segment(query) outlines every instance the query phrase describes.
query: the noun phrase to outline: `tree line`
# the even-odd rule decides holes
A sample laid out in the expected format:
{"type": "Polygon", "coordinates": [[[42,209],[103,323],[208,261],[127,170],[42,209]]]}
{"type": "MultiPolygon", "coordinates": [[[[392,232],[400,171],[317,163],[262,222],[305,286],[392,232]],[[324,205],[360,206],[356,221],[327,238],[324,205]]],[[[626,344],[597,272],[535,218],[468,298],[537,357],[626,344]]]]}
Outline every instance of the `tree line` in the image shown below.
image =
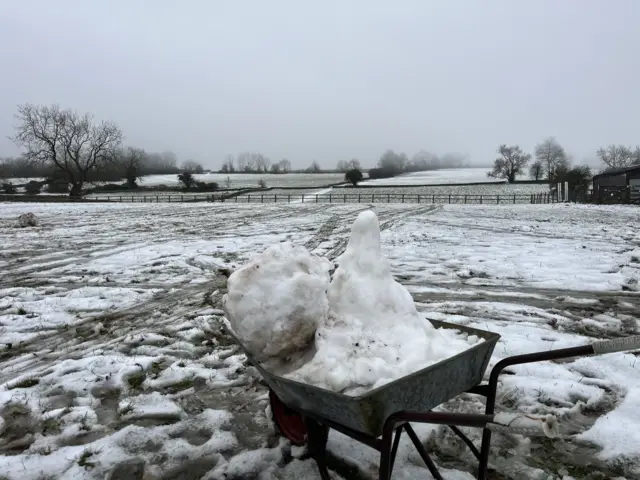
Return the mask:
{"type": "MultiPolygon", "coordinates": [[[[537,180],[546,180],[552,185],[561,182],[569,182],[576,188],[587,188],[593,176],[591,168],[585,165],[578,165],[572,166],[572,158],[554,137],[550,137],[535,146],[533,155],[524,152],[519,145],[508,146],[504,144],[498,148],[498,157],[494,160],[493,169],[486,174],[490,177],[504,179],[510,182],[514,182],[518,176],[522,176],[527,168],[530,178],[537,180]],[[533,157],[534,161],[530,163],[533,157]]],[[[597,156],[603,165],[604,172],[640,164],[640,147],[632,148],[620,145],[611,145],[605,148],[598,149],[597,156]]]]}
{"type": "MultiPolygon", "coordinates": [[[[45,177],[50,191],[69,192],[71,196],[81,196],[85,183],[103,181],[121,181],[124,177],[129,187],[135,187],[141,175],[164,174],[176,174],[184,169],[179,168],[177,156],[173,152],[149,153],[142,149],[123,145],[123,132],[112,122],[96,122],[90,114],[81,115],[74,111],[56,106],[38,106],[30,104],[19,105],[16,115],[15,135],[11,139],[24,151],[19,158],[7,158],[0,160],[0,177],[20,177],[24,178],[45,177]]],[[[187,163],[187,168],[193,166],[187,163]]]]}

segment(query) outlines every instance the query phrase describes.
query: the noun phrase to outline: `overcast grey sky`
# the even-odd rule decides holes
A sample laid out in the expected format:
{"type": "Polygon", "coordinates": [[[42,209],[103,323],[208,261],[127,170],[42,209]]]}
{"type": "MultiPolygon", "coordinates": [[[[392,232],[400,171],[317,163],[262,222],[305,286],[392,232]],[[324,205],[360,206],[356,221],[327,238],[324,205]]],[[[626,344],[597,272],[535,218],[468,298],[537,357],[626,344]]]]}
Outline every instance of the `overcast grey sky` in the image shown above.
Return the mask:
{"type": "Polygon", "coordinates": [[[220,165],[225,154],[248,150],[259,151],[274,160],[289,158],[295,166],[307,166],[313,159],[331,167],[340,159],[359,158],[365,166],[372,166],[387,147],[412,155],[421,148],[441,154],[447,151],[467,153],[472,164],[490,164],[500,143],[519,144],[528,152],[544,137],[554,135],[578,161],[593,157],[597,147],[610,143],[640,145],[640,0],[325,0],[321,1],[123,0],[0,0],[0,156],[16,154],[16,148],[5,136],[12,134],[13,116],[17,103],[55,103],[119,123],[128,143],[151,151],[174,150],[182,160],[191,157],[212,168],[220,165]]]}

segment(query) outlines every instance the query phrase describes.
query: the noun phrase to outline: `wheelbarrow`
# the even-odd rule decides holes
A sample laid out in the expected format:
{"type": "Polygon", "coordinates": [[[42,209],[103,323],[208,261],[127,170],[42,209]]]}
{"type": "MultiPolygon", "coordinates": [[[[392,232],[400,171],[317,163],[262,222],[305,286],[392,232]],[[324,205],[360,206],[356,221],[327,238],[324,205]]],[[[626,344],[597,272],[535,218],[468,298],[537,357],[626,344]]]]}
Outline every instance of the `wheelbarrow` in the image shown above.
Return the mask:
{"type": "Polygon", "coordinates": [[[597,342],[581,346],[508,357],[498,362],[491,370],[488,383],[481,383],[500,334],[439,321],[429,320],[437,328],[453,329],[483,338],[483,341],[458,354],[372,390],[360,396],[349,396],[288,379],[269,372],[258,363],[230,328],[224,328],[245,353],[249,362],[258,370],[269,389],[269,397],[274,420],[281,434],[295,445],[307,445],[309,454],[315,460],[322,480],[332,480],[326,462],[326,447],[330,428],[380,452],[379,480],[390,480],[401,435],[406,432],[434,478],[442,480],[442,476],[412,427],[411,423],[447,425],[466,444],[478,461],[477,480],[486,480],[492,431],[503,431],[528,435],[553,430],[552,418],[495,413],[496,395],[499,375],[509,366],[521,364],[640,349],[640,335],[597,342]],[[485,414],[433,412],[433,408],[465,392],[486,397],[485,414]],[[458,427],[475,427],[484,429],[479,449],[458,427]]]}

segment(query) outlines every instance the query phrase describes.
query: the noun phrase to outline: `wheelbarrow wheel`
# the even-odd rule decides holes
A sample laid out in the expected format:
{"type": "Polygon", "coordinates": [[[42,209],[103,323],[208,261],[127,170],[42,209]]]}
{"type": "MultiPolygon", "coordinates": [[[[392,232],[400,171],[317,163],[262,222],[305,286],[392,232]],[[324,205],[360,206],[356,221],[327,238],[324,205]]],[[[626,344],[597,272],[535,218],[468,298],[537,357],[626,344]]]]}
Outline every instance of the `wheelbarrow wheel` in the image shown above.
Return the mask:
{"type": "Polygon", "coordinates": [[[294,410],[287,407],[277,396],[274,391],[270,389],[269,394],[270,403],[273,419],[281,435],[288,439],[294,445],[300,446],[307,444],[307,430],[302,415],[294,410]]]}

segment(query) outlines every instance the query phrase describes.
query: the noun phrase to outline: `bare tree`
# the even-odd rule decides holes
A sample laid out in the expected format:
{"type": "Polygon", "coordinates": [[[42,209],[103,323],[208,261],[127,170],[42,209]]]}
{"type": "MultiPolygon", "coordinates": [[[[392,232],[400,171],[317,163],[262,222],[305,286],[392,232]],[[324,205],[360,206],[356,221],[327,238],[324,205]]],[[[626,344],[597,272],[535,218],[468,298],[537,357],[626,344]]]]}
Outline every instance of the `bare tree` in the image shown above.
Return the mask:
{"type": "Polygon", "coordinates": [[[141,169],[147,159],[147,154],[143,149],[132,147],[118,149],[115,154],[117,156],[115,161],[118,166],[118,170],[124,174],[129,188],[137,188],[137,182],[141,176],[141,169]]]}
{"type": "Polygon", "coordinates": [[[537,181],[543,178],[544,172],[544,167],[541,161],[537,160],[531,165],[529,169],[529,176],[537,181]]]}
{"type": "Polygon", "coordinates": [[[97,170],[114,161],[118,149],[122,140],[122,131],[112,122],[93,123],[93,118],[89,114],[79,115],[71,110],[61,110],[57,105],[49,106],[36,106],[28,104],[18,106],[16,132],[13,141],[25,149],[24,158],[36,165],[49,166],[62,174],[72,186],[70,196],[77,197],[82,195],[82,188],[90,173],[97,170]]]}
{"type": "Polygon", "coordinates": [[[379,168],[389,172],[392,175],[396,175],[404,172],[406,167],[408,163],[408,159],[405,153],[401,153],[399,154],[394,152],[393,150],[387,150],[381,157],[378,163],[379,168]]]}
{"type": "Polygon", "coordinates": [[[347,167],[348,165],[349,170],[362,170],[361,163],[358,159],[353,158],[347,162],[347,167]]]}
{"type": "Polygon", "coordinates": [[[174,152],[170,151],[165,151],[160,154],[164,165],[168,167],[177,167],[178,160],[177,156],[174,152]]]}
{"type": "Polygon", "coordinates": [[[187,160],[182,163],[182,170],[194,174],[201,174],[205,171],[200,163],[190,159],[191,160],[187,160]]]}
{"type": "Polygon", "coordinates": [[[553,178],[557,169],[568,167],[569,163],[568,157],[563,147],[556,141],[554,137],[549,137],[535,147],[535,157],[537,161],[541,163],[543,170],[543,175],[548,179],[553,178]]]}
{"type": "Polygon", "coordinates": [[[610,145],[605,149],[601,148],[597,151],[597,155],[607,169],[612,169],[628,167],[640,163],[640,147],[638,147],[634,150],[628,147],[620,145],[610,145]]]}
{"type": "Polygon", "coordinates": [[[531,158],[531,155],[523,152],[519,146],[508,146],[504,144],[499,147],[498,152],[500,155],[494,162],[493,170],[487,174],[489,177],[506,179],[510,183],[515,181],[517,175],[521,175],[524,169],[531,158]]]}
{"type": "Polygon", "coordinates": [[[420,150],[420,151],[413,155],[410,161],[406,167],[406,171],[423,171],[430,170],[438,168],[440,163],[439,158],[435,155],[431,153],[424,150],[420,150]]]}
{"type": "Polygon", "coordinates": [[[321,168],[317,161],[314,160],[311,164],[305,171],[307,173],[319,173],[321,172],[321,168]]]}
{"type": "Polygon", "coordinates": [[[244,172],[246,171],[248,167],[247,162],[247,154],[243,153],[237,155],[236,160],[236,170],[239,172],[244,172]]]}
{"type": "Polygon", "coordinates": [[[278,162],[280,173],[289,173],[291,170],[291,162],[287,159],[283,159],[278,162]]]}
{"type": "Polygon", "coordinates": [[[336,171],[345,173],[351,170],[361,170],[361,164],[359,160],[354,158],[350,160],[340,160],[337,164],[336,171]]]}
{"type": "Polygon", "coordinates": [[[221,171],[223,173],[234,173],[235,171],[235,159],[233,155],[227,155],[224,162],[223,163],[221,171]]]}
{"type": "Polygon", "coordinates": [[[253,154],[255,155],[255,159],[256,171],[260,173],[267,173],[269,169],[269,167],[271,163],[269,159],[261,154],[253,154]]]}

